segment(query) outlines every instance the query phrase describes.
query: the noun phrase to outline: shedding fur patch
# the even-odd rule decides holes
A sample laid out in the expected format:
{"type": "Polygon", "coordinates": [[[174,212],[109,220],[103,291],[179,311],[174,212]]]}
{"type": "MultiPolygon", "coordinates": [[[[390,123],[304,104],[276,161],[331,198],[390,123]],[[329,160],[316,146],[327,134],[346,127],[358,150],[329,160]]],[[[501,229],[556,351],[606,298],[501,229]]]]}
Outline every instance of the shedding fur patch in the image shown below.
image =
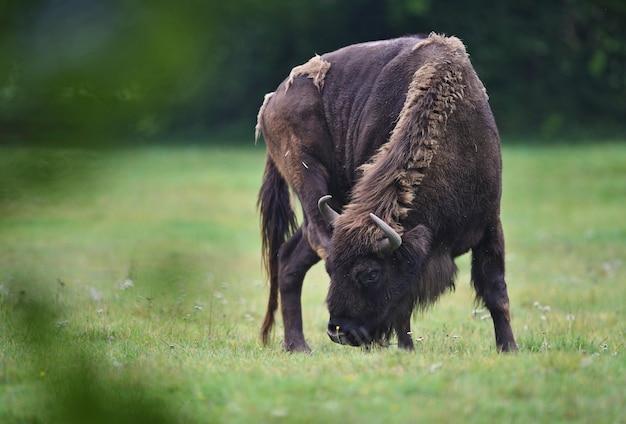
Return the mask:
{"type": "Polygon", "coordinates": [[[456,107],[455,103],[462,100],[464,96],[463,74],[470,65],[464,45],[458,38],[432,34],[426,39],[416,44],[412,51],[420,50],[430,45],[437,45],[432,51],[430,59],[416,70],[407,91],[405,102],[389,139],[369,161],[360,168],[362,176],[354,186],[351,202],[347,206],[335,226],[349,232],[357,232],[359,239],[371,246],[379,242],[382,236],[379,229],[369,221],[369,212],[374,213],[394,228],[400,234],[404,233],[400,221],[408,215],[417,190],[436,152],[439,141],[445,137],[447,122],[456,107]]]}
{"type": "Polygon", "coordinates": [[[459,54],[467,57],[466,49],[464,45],[461,40],[456,37],[447,37],[431,32],[427,38],[420,41],[413,47],[413,51],[431,44],[435,43],[446,47],[450,51],[456,54],[459,54]]]}
{"type": "Polygon", "coordinates": [[[264,97],[264,100],[261,106],[257,115],[257,123],[255,127],[255,145],[257,141],[258,142],[259,137],[261,134],[261,120],[265,109],[271,97],[276,93],[272,92],[269,92],[271,93],[267,93],[264,97]]]}
{"type": "Polygon", "coordinates": [[[331,63],[323,59],[318,55],[316,55],[304,64],[294,67],[291,71],[285,85],[285,93],[289,88],[296,77],[302,75],[312,79],[314,84],[320,93],[324,84],[324,79],[327,72],[330,69],[331,63]]]}

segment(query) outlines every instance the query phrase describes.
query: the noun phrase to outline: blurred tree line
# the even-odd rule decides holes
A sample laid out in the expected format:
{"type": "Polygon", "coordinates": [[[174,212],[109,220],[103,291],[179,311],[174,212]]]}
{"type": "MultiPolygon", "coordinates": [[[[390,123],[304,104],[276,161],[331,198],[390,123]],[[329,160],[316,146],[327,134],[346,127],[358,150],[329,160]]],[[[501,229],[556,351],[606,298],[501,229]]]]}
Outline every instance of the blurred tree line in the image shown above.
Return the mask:
{"type": "Polygon", "coordinates": [[[294,66],[308,60],[314,53],[324,53],[351,43],[433,31],[460,37],[466,44],[478,73],[486,85],[501,132],[507,136],[529,136],[550,139],[577,136],[626,136],[626,3],[622,0],[493,1],[489,0],[233,0],[229,1],[199,0],[1,0],[0,5],[0,142],[89,144],[110,141],[205,138],[218,132],[252,138],[256,114],[265,93],[273,90],[294,66]]]}

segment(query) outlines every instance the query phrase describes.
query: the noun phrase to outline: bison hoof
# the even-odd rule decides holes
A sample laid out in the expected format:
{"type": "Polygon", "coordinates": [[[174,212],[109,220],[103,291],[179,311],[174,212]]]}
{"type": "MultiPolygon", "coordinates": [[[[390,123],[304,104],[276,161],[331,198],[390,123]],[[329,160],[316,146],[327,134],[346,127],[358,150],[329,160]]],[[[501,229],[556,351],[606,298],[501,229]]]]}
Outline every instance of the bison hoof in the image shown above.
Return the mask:
{"type": "Polygon", "coordinates": [[[285,350],[286,351],[290,353],[304,353],[311,354],[312,352],[311,348],[310,348],[306,342],[298,342],[300,343],[293,342],[287,343],[286,340],[283,346],[285,350]]]}
{"type": "Polygon", "coordinates": [[[498,346],[498,351],[502,353],[517,353],[518,351],[518,347],[514,340],[512,341],[498,346]]]}

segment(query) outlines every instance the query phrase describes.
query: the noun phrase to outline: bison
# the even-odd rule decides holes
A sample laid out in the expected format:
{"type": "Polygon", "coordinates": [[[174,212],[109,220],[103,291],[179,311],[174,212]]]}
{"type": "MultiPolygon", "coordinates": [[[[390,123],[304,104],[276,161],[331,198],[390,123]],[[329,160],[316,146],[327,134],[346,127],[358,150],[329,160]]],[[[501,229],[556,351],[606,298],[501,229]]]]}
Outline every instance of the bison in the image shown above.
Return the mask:
{"type": "Polygon", "coordinates": [[[494,325],[497,350],[510,352],[517,349],[510,323],[509,302],[504,275],[504,241],[500,218],[501,180],[501,157],[499,136],[485,89],[471,65],[465,46],[458,38],[433,34],[351,45],[321,56],[317,55],[304,64],[294,68],[273,93],[267,94],[257,116],[256,137],[262,134],[268,150],[258,204],[261,216],[263,258],[270,282],[269,301],[261,332],[263,343],[267,344],[274,322],[279,296],[284,328],[284,348],[289,351],[310,351],[302,330],[301,290],[306,272],[322,258],[331,280],[326,301],[330,316],[327,332],[333,342],[354,346],[387,345],[395,332],[399,348],[414,349],[409,323],[413,311],[431,305],[443,293],[454,288],[456,269],[454,258],[472,250],[471,277],[477,300],[489,309],[494,325]],[[291,192],[300,200],[303,218],[299,226],[291,202],[291,192]]]}

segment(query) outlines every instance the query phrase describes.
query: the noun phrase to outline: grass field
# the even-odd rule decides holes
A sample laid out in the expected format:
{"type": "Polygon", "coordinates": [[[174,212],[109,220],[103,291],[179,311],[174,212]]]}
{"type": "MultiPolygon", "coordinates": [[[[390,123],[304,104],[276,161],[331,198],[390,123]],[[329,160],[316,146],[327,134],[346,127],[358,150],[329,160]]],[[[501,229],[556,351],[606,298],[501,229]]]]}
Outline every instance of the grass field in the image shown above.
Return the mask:
{"type": "Polygon", "coordinates": [[[146,148],[100,152],[0,149],[0,423],[42,423],[369,422],[563,422],[626,423],[626,263],[626,143],[589,143],[569,146],[504,146],[503,222],[507,244],[507,271],[513,326],[521,351],[516,355],[497,355],[490,317],[474,303],[469,281],[469,259],[462,256],[456,292],[445,296],[434,308],[413,318],[416,353],[399,352],[395,346],[367,351],[332,344],[324,333],[328,317],[324,302],[328,281],[321,265],[307,276],[303,297],[305,334],[313,351],[312,356],[281,352],[282,329],[279,325],[269,348],[262,347],[257,336],[268,293],[260,265],[260,240],[255,203],[264,163],[264,147],[220,147],[146,148]]]}

